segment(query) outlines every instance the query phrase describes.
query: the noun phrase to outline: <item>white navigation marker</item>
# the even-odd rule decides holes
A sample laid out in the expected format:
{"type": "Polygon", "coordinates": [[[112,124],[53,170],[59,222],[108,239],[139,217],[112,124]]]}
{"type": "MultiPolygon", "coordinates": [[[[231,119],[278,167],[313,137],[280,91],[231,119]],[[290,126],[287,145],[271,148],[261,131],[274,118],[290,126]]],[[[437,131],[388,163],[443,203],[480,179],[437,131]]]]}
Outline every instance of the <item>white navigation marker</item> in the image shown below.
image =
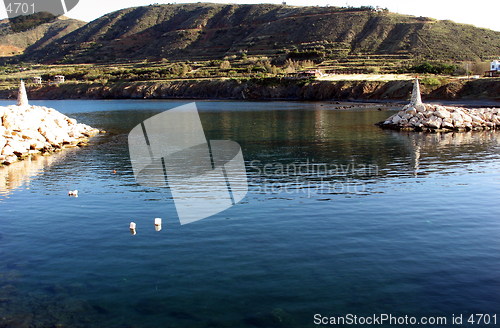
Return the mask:
{"type": "Polygon", "coordinates": [[[27,94],[24,81],[22,80],[21,80],[19,88],[17,103],[17,106],[29,106],[27,94]]]}
{"type": "Polygon", "coordinates": [[[410,104],[414,106],[418,105],[422,105],[421,93],[420,91],[419,82],[418,78],[415,78],[413,86],[412,94],[410,104]]]}

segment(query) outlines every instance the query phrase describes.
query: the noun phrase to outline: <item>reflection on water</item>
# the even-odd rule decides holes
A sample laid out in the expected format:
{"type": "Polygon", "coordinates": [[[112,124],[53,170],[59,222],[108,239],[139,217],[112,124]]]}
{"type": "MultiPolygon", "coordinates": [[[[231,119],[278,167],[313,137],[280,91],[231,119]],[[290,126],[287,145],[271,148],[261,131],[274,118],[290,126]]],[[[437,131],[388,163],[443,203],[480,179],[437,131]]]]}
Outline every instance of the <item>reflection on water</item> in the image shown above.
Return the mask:
{"type": "Polygon", "coordinates": [[[367,109],[335,110],[327,103],[269,103],[199,102],[201,120],[207,140],[234,140],[240,144],[248,173],[249,193],[240,203],[221,214],[181,227],[168,188],[141,186],[135,182],[128,151],[127,136],[133,127],[156,114],[182,103],[164,101],[67,101],[44,103],[108,133],[91,140],[91,146],[3,168],[3,196],[0,200],[0,327],[223,327],[312,327],[314,313],[328,315],[388,313],[420,316],[494,312],[500,308],[500,205],[498,201],[500,174],[499,131],[435,134],[410,133],[382,130],[372,124],[390,116],[389,112],[367,109]],[[78,190],[79,198],[68,197],[68,190],[78,190]]]}
{"type": "Polygon", "coordinates": [[[66,149],[66,150],[52,154],[48,156],[36,155],[29,157],[22,161],[16,162],[10,165],[0,167],[0,200],[4,197],[6,197],[16,189],[23,186],[29,186],[31,179],[44,174],[44,171],[48,170],[54,164],[64,159],[68,152],[74,151],[74,149],[66,149]]]}
{"type": "MultiPolygon", "coordinates": [[[[426,175],[434,172],[447,174],[469,162],[478,162],[497,158],[500,135],[497,131],[478,131],[439,133],[435,134],[381,130],[371,124],[389,114],[375,111],[345,111],[327,110],[316,105],[313,110],[277,111],[215,111],[206,109],[207,104],[201,103],[203,124],[209,139],[236,139],[242,144],[250,183],[267,193],[271,189],[261,188],[268,183],[288,183],[287,189],[317,188],[322,186],[306,184],[314,181],[334,183],[347,181],[354,186],[360,181],[377,180],[389,177],[426,175]]],[[[123,167],[122,172],[130,171],[129,156],[114,157],[114,153],[127,153],[126,134],[135,124],[158,113],[158,111],[102,111],[77,114],[79,119],[84,118],[111,131],[110,135],[95,140],[91,153],[112,172],[118,167],[123,167]]],[[[79,150],[70,149],[50,156],[40,156],[0,168],[0,194],[6,195],[18,187],[29,184],[30,179],[41,175],[55,163],[67,157],[68,153],[79,150]]],[[[157,178],[164,182],[163,170],[157,178]]],[[[364,186],[363,193],[371,193],[364,186]]],[[[349,191],[340,188],[341,192],[349,191]]]]}
{"type": "Polygon", "coordinates": [[[389,131],[392,137],[399,139],[408,149],[410,153],[411,163],[414,175],[438,171],[436,165],[445,165],[448,169],[454,166],[459,167],[469,162],[485,161],[497,158],[500,143],[500,134],[496,131],[476,131],[462,132],[440,133],[431,134],[427,133],[407,133],[396,131],[389,131]]]}

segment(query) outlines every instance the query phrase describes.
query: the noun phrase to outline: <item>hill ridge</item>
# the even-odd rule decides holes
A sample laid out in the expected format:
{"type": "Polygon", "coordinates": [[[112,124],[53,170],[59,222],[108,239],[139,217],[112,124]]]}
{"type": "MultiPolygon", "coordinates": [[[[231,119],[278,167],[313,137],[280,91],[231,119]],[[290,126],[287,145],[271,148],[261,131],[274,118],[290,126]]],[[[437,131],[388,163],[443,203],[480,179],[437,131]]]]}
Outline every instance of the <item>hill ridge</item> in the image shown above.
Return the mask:
{"type": "Polygon", "coordinates": [[[176,60],[221,59],[225,56],[245,54],[249,55],[286,56],[291,52],[306,53],[311,57],[326,58],[340,58],[349,54],[397,54],[426,58],[454,60],[479,60],[500,55],[500,32],[456,23],[393,13],[368,7],[354,8],[328,7],[297,7],[267,4],[251,5],[197,3],[189,4],[154,5],[122,9],[105,15],[60,38],[54,39],[43,47],[34,46],[27,49],[22,59],[49,63],[62,62],[73,63],[108,62],[164,58],[176,60]]]}
{"type": "Polygon", "coordinates": [[[17,32],[13,32],[8,19],[0,20],[0,56],[6,57],[21,54],[29,47],[33,50],[40,50],[54,41],[83,26],[86,24],[85,22],[63,16],[56,18],[51,22],[41,24],[37,26],[24,31],[17,32]]]}

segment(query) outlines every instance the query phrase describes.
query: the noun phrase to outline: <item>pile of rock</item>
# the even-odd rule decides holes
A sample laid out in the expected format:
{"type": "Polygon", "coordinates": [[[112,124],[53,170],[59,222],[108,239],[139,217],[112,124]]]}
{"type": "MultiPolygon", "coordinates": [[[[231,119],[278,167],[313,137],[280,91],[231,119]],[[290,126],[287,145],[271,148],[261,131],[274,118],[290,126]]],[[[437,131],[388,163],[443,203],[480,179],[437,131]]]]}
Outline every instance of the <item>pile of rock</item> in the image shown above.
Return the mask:
{"type": "Polygon", "coordinates": [[[24,85],[21,84],[17,106],[0,107],[0,164],[10,164],[33,154],[42,153],[47,153],[59,150],[65,147],[74,147],[83,145],[87,142],[89,137],[96,135],[100,131],[87,125],[79,123],[75,120],[70,118],[51,108],[36,106],[30,106],[25,95],[24,85]]]}
{"type": "Polygon", "coordinates": [[[418,80],[415,80],[411,102],[400,111],[384,121],[377,124],[381,127],[400,130],[417,131],[448,131],[453,130],[457,131],[476,130],[487,130],[500,128],[500,108],[478,108],[474,109],[457,107],[426,104],[421,103],[419,85],[418,80]]]}

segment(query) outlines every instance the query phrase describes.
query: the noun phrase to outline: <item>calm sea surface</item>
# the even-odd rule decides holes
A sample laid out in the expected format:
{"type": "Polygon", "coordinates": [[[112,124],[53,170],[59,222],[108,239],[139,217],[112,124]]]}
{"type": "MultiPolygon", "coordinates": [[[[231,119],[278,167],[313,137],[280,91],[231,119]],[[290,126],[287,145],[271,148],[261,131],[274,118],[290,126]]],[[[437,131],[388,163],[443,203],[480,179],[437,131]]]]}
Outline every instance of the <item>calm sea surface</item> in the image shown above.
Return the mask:
{"type": "Polygon", "coordinates": [[[237,141],[241,146],[247,170],[250,191],[242,202],[219,214],[181,227],[168,189],[141,186],[136,183],[129,158],[127,136],[132,128],[151,116],[187,102],[183,101],[41,101],[32,103],[52,107],[83,122],[109,132],[92,140],[89,146],[0,169],[0,327],[315,327],[313,316],[369,315],[385,313],[397,316],[446,316],[450,328],[452,315],[478,313],[497,314],[497,327],[500,323],[500,132],[425,134],[384,131],[372,125],[392,114],[367,107],[340,109],[329,103],[253,102],[197,102],[207,139],[237,141]],[[155,232],[153,218],[163,218],[163,231],[155,232]],[[137,235],[132,236],[128,228],[131,221],[137,222],[137,235]],[[79,198],[68,197],[67,191],[79,189],[79,198]]]}

